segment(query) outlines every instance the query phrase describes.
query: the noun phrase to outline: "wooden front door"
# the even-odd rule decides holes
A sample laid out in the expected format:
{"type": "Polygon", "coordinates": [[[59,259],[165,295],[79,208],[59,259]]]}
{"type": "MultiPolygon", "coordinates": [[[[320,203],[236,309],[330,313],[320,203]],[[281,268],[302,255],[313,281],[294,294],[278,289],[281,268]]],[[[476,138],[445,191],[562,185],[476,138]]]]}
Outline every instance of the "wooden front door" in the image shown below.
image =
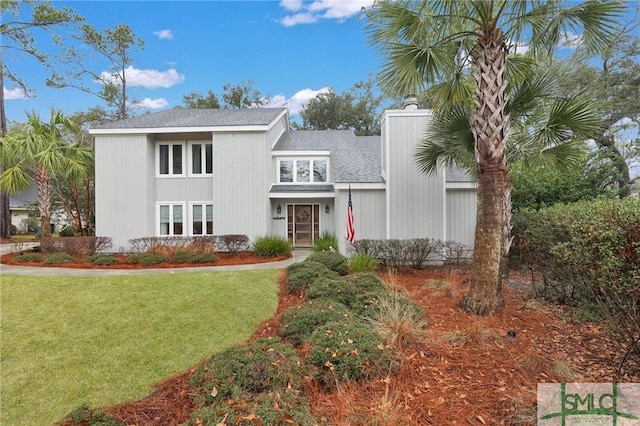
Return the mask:
{"type": "Polygon", "coordinates": [[[308,205],[300,204],[302,205],[287,205],[287,213],[288,237],[292,242],[295,247],[311,247],[319,234],[319,205],[306,204],[308,205]]]}

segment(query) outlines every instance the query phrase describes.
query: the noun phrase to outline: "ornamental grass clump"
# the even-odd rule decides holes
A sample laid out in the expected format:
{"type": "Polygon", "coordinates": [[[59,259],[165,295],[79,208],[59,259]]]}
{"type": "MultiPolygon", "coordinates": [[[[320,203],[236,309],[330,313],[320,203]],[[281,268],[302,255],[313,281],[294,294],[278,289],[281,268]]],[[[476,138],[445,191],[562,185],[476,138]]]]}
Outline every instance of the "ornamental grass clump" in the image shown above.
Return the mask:
{"type": "Polygon", "coordinates": [[[334,233],[324,231],[320,236],[320,237],[315,239],[312,248],[313,252],[333,251],[337,249],[338,245],[338,241],[334,233]]]}
{"type": "Polygon", "coordinates": [[[289,254],[292,249],[292,245],[289,239],[278,236],[271,235],[269,236],[261,236],[257,237],[253,244],[253,249],[258,256],[269,257],[275,257],[289,254]]]}
{"type": "Polygon", "coordinates": [[[329,269],[338,273],[341,275],[347,275],[348,271],[347,263],[347,259],[343,255],[338,252],[334,251],[324,251],[322,252],[315,252],[310,255],[305,259],[303,263],[305,262],[312,261],[321,263],[328,267],[329,269]]]}
{"type": "Polygon", "coordinates": [[[344,321],[354,321],[354,316],[343,304],[328,300],[310,300],[301,305],[290,308],[281,314],[279,321],[279,335],[297,346],[302,344],[307,341],[315,329],[329,322],[344,321]]]}
{"type": "Polygon", "coordinates": [[[380,263],[377,259],[366,253],[357,253],[349,258],[348,263],[348,269],[353,273],[368,272],[372,272],[376,270],[380,263]]]}
{"type": "Polygon", "coordinates": [[[320,370],[319,379],[329,388],[333,388],[337,382],[356,381],[363,379],[384,375],[398,367],[399,363],[391,348],[386,345],[384,339],[373,331],[370,327],[360,322],[352,321],[350,322],[330,322],[316,329],[312,334],[309,340],[312,348],[306,360],[320,370]]]}
{"type": "Polygon", "coordinates": [[[367,319],[367,321],[379,335],[383,337],[388,344],[398,347],[403,347],[424,340],[427,327],[427,323],[423,309],[417,304],[400,292],[393,292],[384,297],[381,297],[375,307],[371,308],[372,314],[367,319]]]}

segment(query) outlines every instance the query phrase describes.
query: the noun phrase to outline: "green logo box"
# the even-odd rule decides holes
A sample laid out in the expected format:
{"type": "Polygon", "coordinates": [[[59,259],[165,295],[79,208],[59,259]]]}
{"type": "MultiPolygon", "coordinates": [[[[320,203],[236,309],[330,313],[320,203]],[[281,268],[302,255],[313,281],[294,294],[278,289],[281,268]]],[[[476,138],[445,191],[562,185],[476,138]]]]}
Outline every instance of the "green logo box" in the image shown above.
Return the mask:
{"type": "Polygon", "coordinates": [[[537,412],[538,426],[579,426],[583,425],[640,426],[640,383],[539,383],[537,389],[537,412]]]}

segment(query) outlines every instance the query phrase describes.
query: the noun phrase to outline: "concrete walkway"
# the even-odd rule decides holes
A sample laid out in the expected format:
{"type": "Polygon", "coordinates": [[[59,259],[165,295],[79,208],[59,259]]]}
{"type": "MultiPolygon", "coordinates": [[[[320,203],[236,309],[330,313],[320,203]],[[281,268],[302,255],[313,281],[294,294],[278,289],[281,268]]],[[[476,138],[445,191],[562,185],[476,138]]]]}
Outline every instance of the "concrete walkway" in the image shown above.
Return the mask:
{"type": "MultiPolygon", "coordinates": [[[[239,271],[245,270],[268,269],[278,269],[285,268],[291,264],[302,261],[313,252],[308,249],[295,249],[291,258],[282,261],[254,264],[219,266],[188,267],[180,268],[120,269],[85,269],[54,267],[34,267],[0,264],[0,279],[2,275],[19,275],[74,276],[120,276],[150,274],[168,274],[198,272],[239,271]]],[[[3,254],[12,251],[8,247],[6,251],[2,251],[3,254]]],[[[9,246],[7,243],[1,246],[9,246]]]]}

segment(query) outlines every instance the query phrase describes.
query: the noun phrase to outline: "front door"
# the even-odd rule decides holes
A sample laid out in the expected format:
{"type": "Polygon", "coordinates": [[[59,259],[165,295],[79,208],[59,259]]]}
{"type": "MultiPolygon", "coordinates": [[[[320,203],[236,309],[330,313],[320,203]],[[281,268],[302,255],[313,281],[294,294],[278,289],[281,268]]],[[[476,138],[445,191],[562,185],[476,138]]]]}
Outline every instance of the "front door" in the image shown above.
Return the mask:
{"type": "Polygon", "coordinates": [[[311,247],[319,234],[319,205],[304,205],[287,205],[287,211],[288,237],[292,242],[295,247],[311,247]]]}

